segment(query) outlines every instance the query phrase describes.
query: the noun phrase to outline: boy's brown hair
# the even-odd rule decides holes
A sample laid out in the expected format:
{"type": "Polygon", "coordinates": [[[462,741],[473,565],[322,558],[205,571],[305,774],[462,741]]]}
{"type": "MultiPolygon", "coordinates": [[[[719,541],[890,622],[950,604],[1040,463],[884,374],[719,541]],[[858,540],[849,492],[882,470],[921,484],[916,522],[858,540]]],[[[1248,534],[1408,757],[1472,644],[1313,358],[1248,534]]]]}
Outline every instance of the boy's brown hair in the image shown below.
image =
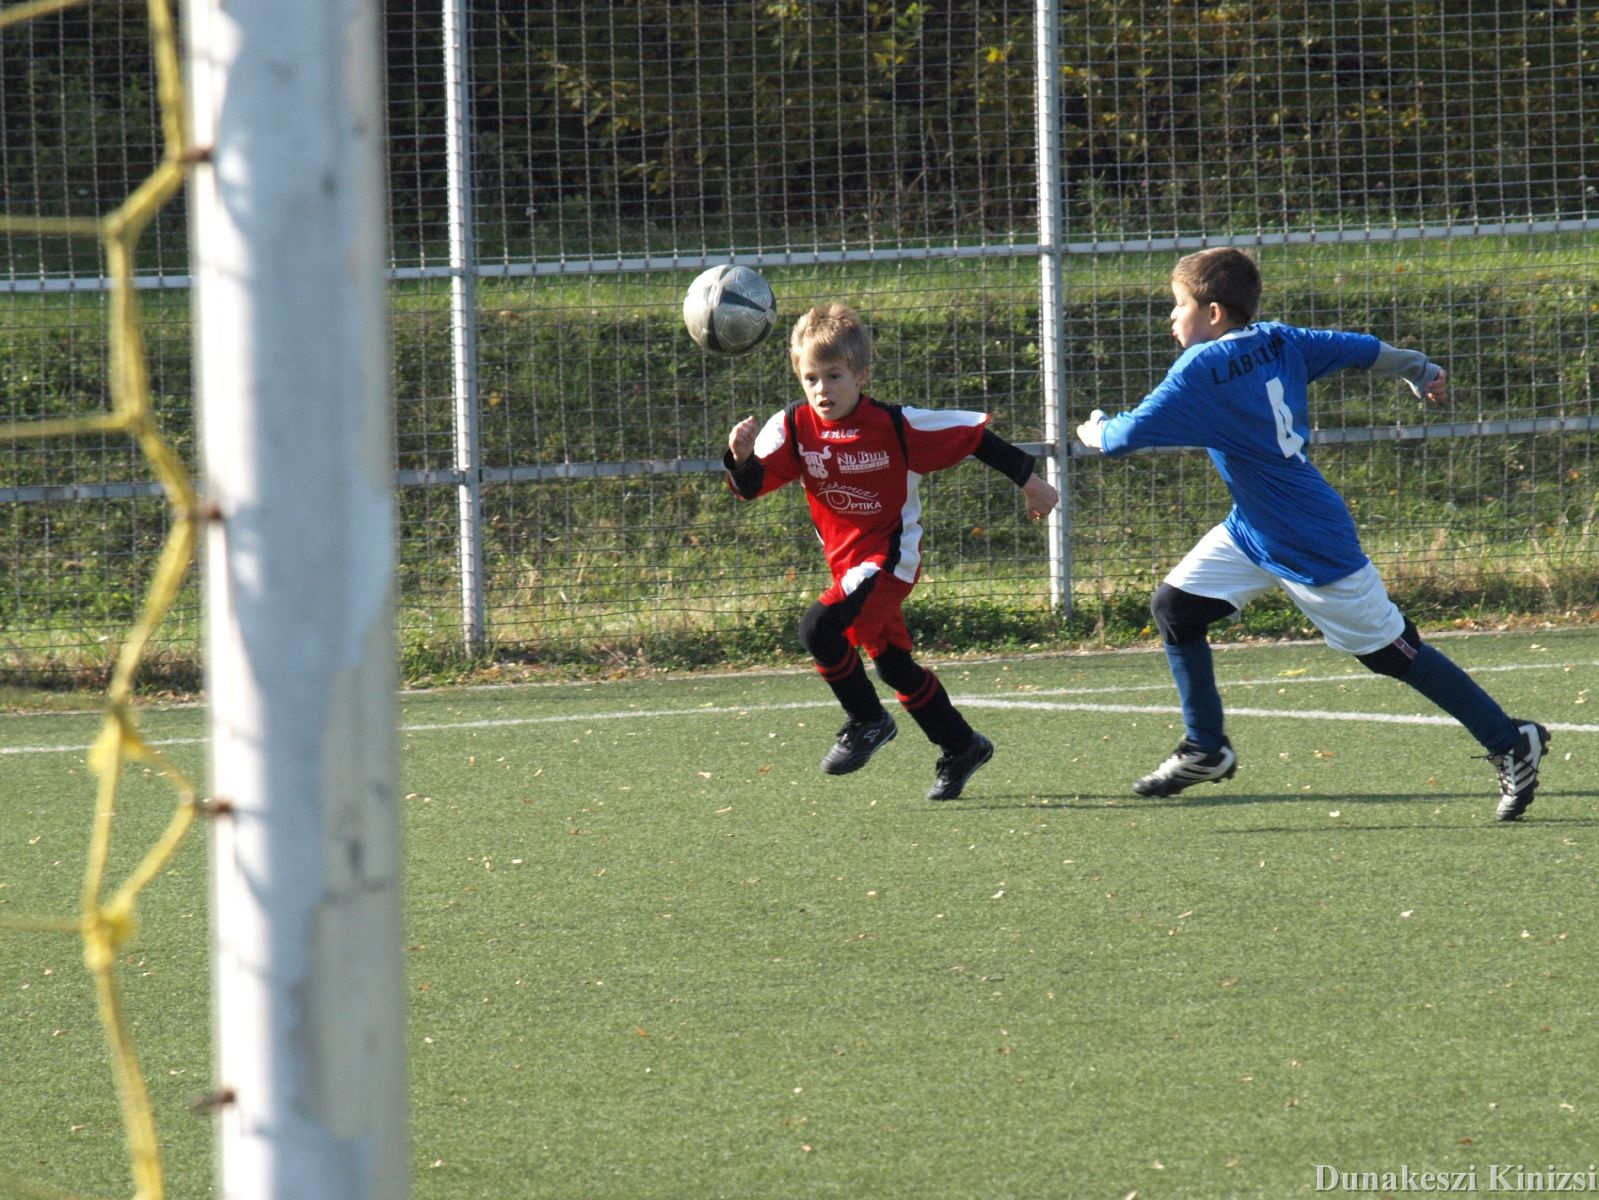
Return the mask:
{"type": "Polygon", "coordinates": [[[814,306],[796,321],[790,337],[790,362],[797,373],[800,356],[808,350],[818,359],[829,362],[842,361],[852,372],[863,373],[870,367],[870,336],[856,312],[842,303],[834,303],[814,306]]]}
{"type": "Polygon", "coordinates": [[[1172,269],[1171,282],[1183,286],[1194,299],[1203,305],[1218,304],[1242,325],[1253,321],[1262,293],[1261,275],[1253,257],[1243,250],[1233,247],[1214,247],[1181,257],[1172,269]]]}

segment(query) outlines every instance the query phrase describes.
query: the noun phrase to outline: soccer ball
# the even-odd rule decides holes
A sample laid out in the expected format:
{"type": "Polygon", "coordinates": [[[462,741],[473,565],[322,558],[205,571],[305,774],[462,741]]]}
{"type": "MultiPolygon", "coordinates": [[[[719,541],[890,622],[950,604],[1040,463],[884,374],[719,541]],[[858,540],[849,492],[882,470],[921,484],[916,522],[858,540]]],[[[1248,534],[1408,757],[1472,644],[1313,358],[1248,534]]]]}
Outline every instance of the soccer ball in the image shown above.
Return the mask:
{"type": "Polygon", "coordinates": [[[758,272],[746,266],[725,264],[710,268],[699,275],[690,286],[683,302],[683,318],[690,336],[703,350],[726,356],[741,355],[755,348],[769,336],[775,326],[777,315],[775,297],[769,284],[758,272]]]}

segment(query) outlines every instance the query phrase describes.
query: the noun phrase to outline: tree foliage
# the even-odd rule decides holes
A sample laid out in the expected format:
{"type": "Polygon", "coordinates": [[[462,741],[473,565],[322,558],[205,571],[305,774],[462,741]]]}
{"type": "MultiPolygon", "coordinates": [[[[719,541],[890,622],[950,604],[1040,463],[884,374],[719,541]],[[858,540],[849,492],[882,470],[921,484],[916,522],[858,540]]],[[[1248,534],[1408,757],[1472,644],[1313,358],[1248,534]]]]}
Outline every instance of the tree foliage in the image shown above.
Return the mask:
{"type": "MultiPolygon", "coordinates": [[[[561,237],[561,248],[612,241],[618,222],[673,231],[679,236],[908,237],[1026,228],[1036,211],[1033,5],[1023,0],[754,0],[709,4],[645,0],[576,5],[559,0],[478,0],[469,6],[475,190],[486,225],[561,237]]],[[[1599,7],[1576,0],[1060,0],[1060,106],[1069,224],[1078,233],[1297,225],[1318,221],[1569,217],[1592,211],[1599,180],[1572,169],[1599,148],[1599,7]]],[[[8,29],[0,39],[5,208],[81,214],[125,193],[159,158],[143,0],[103,0],[8,29]]],[[[437,241],[446,213],[442,6],[432,0],[387,0],[384,11],[390,162],[397,236],[404,244],[437,241]]]]}
{"type": "MultiPolygon", "coordinates": [[[[1023,225],[1035,210],[1033,5],[970,0],[948,4],[790,0],[716,6],[644,0],[607,7],[499,1],[474,10],[475,136],[480,192],[501,212],[542,216],[605,213],[611,219],[811,230],[858,225],[895,237],[1023,225]]],[[[1439,217],[1486,220],[1579,215],[1593,205],[1591,181],[1560,166],[1590,157],[1599,138],[1591,111],[1599,92],[1599,12],[1574,0],[1274,0],[1250,4],[1197,0],[1064,0],[1061,12],[1061,107],[1070,225],[1083,230],[1192,229],[1231,221],[1275,227],[1354,213],[1374,221],[1439,217]]],[[[435,195],[443,160],[418,152],[405,164],[412,195],[435,195]]],[[[396,125],[414,122],[399,142],[420,149],[439,106],[411,102],[396,125]]],[[[407,37],[400,49],[414,72],[416,41],[407,37]]]]}

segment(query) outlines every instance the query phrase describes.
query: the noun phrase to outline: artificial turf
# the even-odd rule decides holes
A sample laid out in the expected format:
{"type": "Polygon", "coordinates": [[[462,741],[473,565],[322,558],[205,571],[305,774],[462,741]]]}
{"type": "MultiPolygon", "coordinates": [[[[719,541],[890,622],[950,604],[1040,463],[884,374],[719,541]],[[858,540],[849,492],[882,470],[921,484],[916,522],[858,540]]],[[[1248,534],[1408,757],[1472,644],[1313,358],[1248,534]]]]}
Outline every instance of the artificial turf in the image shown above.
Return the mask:
{"type": "MultiPolygon", "coordinates": [[[[665,1198],[1279,1197],[1313,1193],[1326,1172],[1472,1171],[1483,1192],[1498,1168],[1589,1170],[1599,1103],[1590,1050],[1599,962],[1592,846],[1599,811],[1592,688],[1599,634],[1581,629],[1442,640],[1512,712],[1555,726],[1542,791],[1524,823],[1496,824],[1494,773],[1461,729],[1429,721],[1425,700],[1320,646],[1239,647],[1217,655],[1241,763],[1236,779],[1169,799],[1139,799],[1128,789],[1180,736],[1162,657],[1144,652],[940,664],[941,678],[999,750],[957,802],[923,800],[936,754],[909,722],[864,772],[833,779],[815,768],[840,720],[815,674],[735,675],[410,695],[402,699],[413,1197],[665,1198]]],[[[55,935],[0,933],[0,1022],[7,1031],[0,1160],[24,1176],[100,1195],[126,1191],[114,1100],[75,943],[55,935]]],[[[209,1126],[183,1106],[208,1081],[203,850],[197,838],[147,896],[126,980],[178,1196],[210,1194],[209,1126]]],[[[0,916],[72,902],[89,794],[80,754],[0,755],[0,916]]],[[[0,741],[11,747],[67,743],[79,733],[55,716],[6,719],[0,741]]],[[[137,780],[124,819],[159,827],[160,789],[137,780]]],[[[202,714],[148,713],[175,738],[203,734],[202,714]]]]}

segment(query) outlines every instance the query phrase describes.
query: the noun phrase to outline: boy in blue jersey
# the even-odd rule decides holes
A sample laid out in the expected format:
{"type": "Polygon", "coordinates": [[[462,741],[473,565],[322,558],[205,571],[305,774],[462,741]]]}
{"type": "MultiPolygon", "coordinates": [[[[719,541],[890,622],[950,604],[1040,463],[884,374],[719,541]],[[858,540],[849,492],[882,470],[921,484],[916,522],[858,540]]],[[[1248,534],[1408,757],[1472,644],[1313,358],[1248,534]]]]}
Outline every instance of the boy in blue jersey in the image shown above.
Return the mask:
{"type": "Polygon", "coordinates": [[[1184,349],[1163,380],[1134,410],[1110,418],[1097,409],[1076,433],[1085,444],[1110,456],[1159,445],[1206,448],[1235,501],[1225,520],[1206,534],[1158,587],[1151,608],[1181,700],[1186,735],[1172,755],[1132,786],[1140,795],[1171,796],[1197,783],[1232,778],[1238,759],[1226,735],[1206,629],[1273,587],[1282,587],[1333,647],[1353,654],[1372,671],[1400,679],[1459,721],[1483,746],[1500,782],[1499,821],[1519,820],[1533,799],[1550,734],[1538,723],[1511,717],[1466,673],[1422,639],[1386,594],[1382,580],[1361,547],[1348,507],[1305,455],[1310,432],[1307,384],[1337,370],[1360,368],[1400,377],[1420,397],[1441,402],[1447,394],[1444,371],[1419,352],[1396,349],[1373,336],[1254,321],[1262,280],[1252,256],[1223,246],[1186,255],[1172,269],[1172,333],[1184,349]]]}

